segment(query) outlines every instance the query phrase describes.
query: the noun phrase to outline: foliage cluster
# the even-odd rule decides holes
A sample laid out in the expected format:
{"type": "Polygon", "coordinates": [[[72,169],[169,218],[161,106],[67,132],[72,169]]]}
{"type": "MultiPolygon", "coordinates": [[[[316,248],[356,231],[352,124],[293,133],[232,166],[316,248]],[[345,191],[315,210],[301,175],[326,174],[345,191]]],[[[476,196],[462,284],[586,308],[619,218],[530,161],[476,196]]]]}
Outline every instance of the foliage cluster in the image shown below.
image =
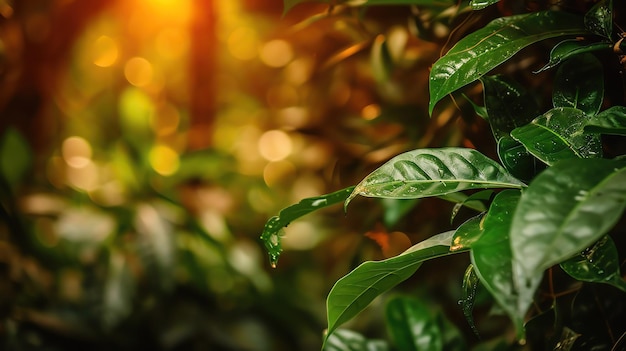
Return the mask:
{"type": "MultiPolygon", "coordinates": [[[[622,97],[607,98],[605,76],[622,75],[622,67],[615,64],[622,59],[623,33],[615,23],[613,1],[605,0],[526,11],[495,18],[483,27],[465,35],[431,67],[428,80],[430,96],[429,114],[437,113],[436,105],[452,93],[464,104],[458,93],[480,84],[483,92],[482,103],[477,104],[467,98],[474,112],[489,124],[499,162],[487,156],[491,151],[457,147],[421,148],[397,155],[366,176],[358,184],[327,195],[306,199],[285,209],[267,222],[261,237],[269,253],[271,264],[275,265],[281,252],[281,229],[303,215],[333,204],[344,203],[344,209],[358,196],[401,201],[433,197],[455,202],[452,219],[463,206],[476,210],[476,214],[452,230],[428,238],[396,256],[384,260],[364,262],[335,283],[327,298],[328,329],[325,338],[325,350],[461,350],[469,347],[441,314],[432,312],[423,301],[402,297],[390,299],[385,314],[391,341],[370,340],[359,334],[337,328],[360,314],[373,300],[415,274],[424,261],[465,253],[470,261],[462,282],[463,288],[460,304],[470,326],[480,335],[481,325],[474,325],[472,314],[477,295],[485,294],[509,318],[516,341],[534,348],[569,349],[625,349],[626,331],[623,326],[625,285],[619,255],[626,196],[626,160],[618,146],[626,132],[626,108],[622,97]],[[552,45],[548,63],[534,71],[536,80],[552,79],[549,107],[542,95],[513,79],[511,72],[496,74],[499,67],[517,54],[532,56],[525,48],[537,43],[552,45]],[[601,321],[602,329],[590,327],[589,320],[601,321]],[[558,283],[553,277],[565,272],[558,283]]],[[[452,9],[460,13],[508,5],[509,1],[469,1],[383,1],[388,5],[411,5],[436,17],[452,9]]],[[[393,70],[394,63],[384,40],[372,50],[374,69],[393,70]]],[[[379,1],[342,1],[329,6],[355,7],[364,13],[379,1]]],[[[499,342],[480,344],[480,349],[509,349],[510,339],[499,342]]],[[[303,1],[284,1],[286,11],[303,1]]]]}

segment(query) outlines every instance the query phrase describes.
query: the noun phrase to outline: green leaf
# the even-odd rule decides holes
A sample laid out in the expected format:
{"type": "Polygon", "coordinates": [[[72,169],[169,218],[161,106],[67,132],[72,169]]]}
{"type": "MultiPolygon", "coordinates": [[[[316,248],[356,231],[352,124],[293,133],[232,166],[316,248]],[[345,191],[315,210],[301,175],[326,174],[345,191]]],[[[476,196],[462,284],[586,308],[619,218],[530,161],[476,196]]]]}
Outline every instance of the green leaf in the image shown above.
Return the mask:
{"type": "Polygon", "coordinates": [[[497,150],[499,158],[504,167],[516,177],[528,180],[535,174],[536,162],[535,158],[528,152],[524,146],[510,137],[510,132],[516,128],[527,124],[540,114],[539,106],[532,95],[516,82],[503,76],[486,76],[480,79],[483,85],[485,106],[487,111],[492,132],[498,144],[497,150]]]}
{"type": "Polygon", "coordinates": [[[443,350],[443,336],[438,322],[433,313],[425,303],[413,298],[401,297],[395,297],[388,302],[386,308],[386,316],[387,328],[393,342],[398,350],[409,351],[427,350],[438,351],[443,350]]]}
{"type": "Polygon", "coordinates": [[[502,166],[475,150],[463,148],[442,148],[438,149],[419,149],[404,153],[396,156],[371,173],[358,184],[350,196],[346,199],[344,207],[357,195],[372,197],[393,198],[419,198],[443,195],[470,189],[499,188],[521,188],[525,185],[506,171],[502,166]]]}
{"type": "Polygon", "coordinates": [[[362,335],[353,331],[341,329],[329,336],[323,348],[323,351],[388,351],[389,348],[386,342],[382,340],[368,340],[362,335]]]}
{"type": "Polygon", "coordinates": [[[553,103],[554,107],[569,107],[581,110],[589,116],[596,115],[600,110],[604,96],[603,68],[601,62],[591,54],[587,53],[574,56],[561,65],[557,71],[554,82],[553,103]]]}
{"type": "Polygon", "coordinates": [[[470,5],[472,10],[480,10],[485,8],[500,1],[501,0],[470,0],[470,5]]]}
{"type": "Polygon", "coordinates": [[[508,171],[517,178],[523,181],[528,181],[534,176],[537,170],[537,162],[534,156],[527,150],[525,146],[510,136],[508,136],[500,139],[497,144],[497,151],[501,162],[508,171]]]}
{"type": "Polygon", "coordinates": [[[260,237],[264,244],[268,252],[270,260],[270,264],[275,267],[282,250],[281,243],[281,230],[288,225],[294,220],[312,212],[328,206],[342,202],[350,195],[354,188],[353,186],[331,193],[316,197],[308,198],[302,200],[297,204],[295,204],[281,210],[278,216],[271,217],[266,223],[264,229],[260,237]]]}
{"type": "Polygon", "coordinates": [[[431,114],[436,103],[447,95],[464,86],[478,79],[525,47],[529,45],[545,39],[586,33],[582,17],[563,12],[545,11],[528,14],[499,18],[491,22],[487,26],[468,35],[462,39],[443,57],[438,60],[433,66],[430,73],[430,94],[429,113],[431,114]]]}
{"type": "Polygon", "coordinates": [[[511,230],[511,243],[514,259],[517,265],[516,279],[519,285],[525,284],[525,278],[534,275],[579,253],[598,240],[609,231],[621,217],[626,205],[626,163],[618,161],[605,159],[573,159],[559,162],[538,175],[523,193],[514,215],[511,230]]]}
{"type": "Polygon", "coordinates": [[[513,130],[511,136],[523,144],[528,151],[544,163],[552,165],[558,161],[573,158],[580,158],[601,157],[602,150],[599,135],[583,134],[583,128],[588,118],[582,110],[566,107],[560,107],[551,110],[533,120],[530,124],[513,130]]]}
{"type": "Polygon", "coordinates": [[[418,199],[401,200],[391,199],[382,199],[381,203],[384,210],[383,219],[384,223],[387,228],[390,228],[394,226],[418,204],[420,200],[418,199]]]}
{"type": "Polygon", "coordinates": [[[585,14],[584,19],[585,27],[591,32],[597,35],[610,39],[613,28],[613,22],[612,0],[601,0],[595,5],[585,14]]]}
{"type": "Polygon", "coordinates": [[[626,107],[622,106],[613,106],[590,118],[586,123],[584,127],[584,132],[603,134],[626,135],[626,107]]]}
{"type": "Polygon", "coordinates": [[[488,119],[494,136],[497,141],[504,137],[508,137],[510,132],[514,129],[527,124],[540,114],[540,109],[533,96],[526,91],[523,87],[516,82],[506,77],[505,76],[485,76],[481,78],[483,87],[485,106],[487,110],[488,119]]]}
{"type": "Polygon", "coordinates": [[[332,334],[337,327],[355,316],[369,305],[375,298],[408,278],[415,273],[423,261],[451,254],[449,247],[454,232],[450,231],[432,237],[413,246],[403,253],[395,257],[380,261],[366,261],[335,283],[328,296],[327,301],[328,335],[332,334]]]}
{"type": "Polygon", "coordinates": [[[555,67],[569,58],[584,53],[603,50],[612,50],[613,44],[609,42],[595,42],[591,43],[574,39],[568,39],[559,43],[551,50],[549,62],[543,67],[534,73],[538,73],[555,67]]]}
{"type": "MultiPolygon", "coordinates": [[[[509,231],[516,206],[520,198],[520,191],[514,190],[505,190],[496,195],[483,222],[483,232],[479,239],[471,245],[471,259],[475,270],[481,282],[493,296],[503,310],[507,313],[514,323],[518,337],[522,338],[524,333],[523,324],[523,319],[529,306],[532,302],[532,294],[520,294],[513,280],[513,262],[511,248],[511,244],[509,240],[509,231]]],[[[541,279],[541,273],[532,277],[532,286],[536,287],[541,279]]]]}
{"type": "Polygon", "coordinates": [[[470,248],[479,239],[483,232],[482,221],[484,217],[484,214],[480,214],[467,220],[457,228],[457,229],[454,233],[452,241],[450,248],[450,251],[466,250],[470,248]]]}
{"type": "Polygon", "coordinates": [[[29,144],[17,129],[13,128],[8,128],[4,133],[0,142],[0,177],[4,177],[9,186],[16,187],[31,166],[32,158],[32,153],[29,144]]]}
{"type": "Polygon", "coordinates": [[[469,325],[476,336],[478,337],[479,333],[475,325],[473,315],[473,310],[476,296],[480,281],[474,269],[473,265],[470,264],[466,270],[463,279],[462,288],[463,294],[461,300],[459,301],[462,307],[463,313],[469,325]]]}
{"type": "Polygon", "coordinates": [[[483,212],[487,210],[485,203],[491,199],[494,193],[494,190],[483,190],[466,197],[463,201],[456,203],[452,211],[451,220],[451,224],[460,210],[463,206],[467,207],[472,208],[480,212],[483,212]]]}
{"type": "Polygon", "coordinates": [[[593,282],[610,284],[621,290],[626,292],[626,282],[621,276],[618,252],[614,242],[609,236],[605,236],[597,242],[591,247],[585,250],[580,254],[560,264],[562,269],[574,278],[582,281],[593,282]]]}

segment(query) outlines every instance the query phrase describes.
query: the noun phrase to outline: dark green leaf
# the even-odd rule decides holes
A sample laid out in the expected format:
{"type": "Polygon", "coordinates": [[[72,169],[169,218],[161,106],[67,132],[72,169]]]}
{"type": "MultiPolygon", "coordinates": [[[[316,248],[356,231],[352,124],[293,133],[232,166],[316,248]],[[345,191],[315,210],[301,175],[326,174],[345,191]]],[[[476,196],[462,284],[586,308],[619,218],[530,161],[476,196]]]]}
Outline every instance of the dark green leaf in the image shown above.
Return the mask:
{"type": "Polygon", "coordinates": [[[626,107],[622,106],[613,106],[590,118],[586,123],[584,127],[584,132],[603,134],[626,135],[626,107]]]}
{"type": "Polygon", "coordinates": [[[499,188],[522,188],[524,184],[509,174],[502,166],[475,150],[462,148],[442,148],[440,149],[418,149],[398,155],[371,173],[360,182],[345,202],[345,207],[356,195],[387,198],[418,198],[443,195],[470,189],[499,188]]]}
{"type": "Polygon", "coordinates": [[[503,76],[483,76],[481,80],[483,87],[485,105],[489,118],[489,122],[494,136],[497,141],[504,137],[508,137],[511,131],[516,128],[527,124],[540,114],[540,109],[533,96],[529,94],[526,90],[516,82],[503,76]]]}
{"type": "Polygon", "coordinates": [[[342,329],[337,331],[328,337],[323,348],[323,351],[388,351],[389,348],[386,342],[382,340],[368,340],[362,335],[353,331],[342,329]]]}
{"type": "Polygon", "coordinates": [[[336,282],[329,294],[327,299],[328,335],[332,334],[338,326],[354,317],[366,307],[378,296],[405,280],[415,273],[423,261],[451,254],[449,247],[454,232],[450,231],[432,237],[413,246],[402,254],[385,260],[364,262],[351,272],[336,282]]]}
{"type": "Polygon", "coordinates": [[[451,220],[451,224],[460,210],[463,206],[472,208],[480,212],[484,212],[487,208],[486,203],[490,200],[493,195],[494,191],[492,190],[483,190],[466,197],[463,201],[456,203],[452,211],[451,220]]]}
{"type": "Polygon", "coordinates": [[[500,1],[501,0],[471,0],[470,3],[472,10],[480,10],[485,8],[500,1]]]}
{"type": "Polygon", "coordinates": [[[463,294],[461,300],[459,301],[462,307],[463,313],[467,321],[475,335],[479,337],[479,333],[475,325],[473,315],[473,311],[476,295],[479,285],[480,280],[474,269],[473,265],[470,264],[466,270],[463,280],[462,286],[463,294]]]}
{"type": "Polygon", "coordinates": [[[604,283],[612,285],[623,291],[626,291],[626,281],[621,277],[620,268],[620,264],[617,249],[614,242],[609,236],[605,236],[597,242],[591,247],[585,250],[580,254],[560,264],[561,268],[571,276],[578,280],[592,282],[604,283]]]}
{"type": "Polygon", "coordinates": [[[473,102],[466,94],[462,94],[462,95],[471,105],[475,113],[480,117],[486,120],[488,120],[488,116],[487,109],[483,106],[481,106],[473,102]]]}
{"type": "Polygon", "coordinates": [[[417,299],[404,297],[395,297],[389,301],[386,307],[386,320],[389,333],[394,344],[399,350],[408,351],[428,350],[437,351],[443,350],[443,342],[442,331],[437,320],[426,304],[417,299]]]}
{"type": "Polygon", "coordinates": [[[328,206],[342,202],[352,193],[354,187],[350,187],[331,193],[316,197],[308,198],[302,200],[297,204],[295,204],[281,210],[278,216],[273,217],[268,220],[260,237],[264,244],[269,254],[271,266],[275,267],[282,250],[280,234],[281,230],[294,220],[312,212],[328,206]]]}
{"type": "Polygon", "coordinates": [[[8,128],[4,133],[0,142],[0,177],[4,177],[9,186],[15,187],[26,173],[31,165],[32,155],[30,147],[20,132],[13,128],[8,128]]]}
{"type": "Polygon", "coordinates": [[[613,44],[609,42],[595,42],[591,43],[574,39],[568,39],[559,43],[551,50],[549,62],[543,67],[534,73],[538,73],[555,67],[569,58],[581,54],[596,51],[612,49],[613,44]]]}
{"type": "Polygon", "coordinates": [[[482,221],[484,217],[484,213],[479,215],[471,218],[466,221],[458,227],[454,234],[450,248],[450,252],[451,251],[465,250],[471,248],[474,243],[479,239],[483,232],[482,221]]]}
{"type": "MultiPolygon", "coordinates": [[[[471,257],[473,266],[481,282],[493,296],[500,306],[511,318],[516,328],[518,338],[522,338],[524,333],[523,324],[523,319],[528,308],[532,302],[532,293],[520,294],[513,280],[513,263],[511,249],[511,244],[509,240],[509,231],[517,203],[520,197],[520,192],[516,190],[505,190],[496,195],[483,222],[483,232],[479,239],[471,245],[471,257]]],[[[532,288],[536,287],[541,279],[541,273],[528,278],[532,280],[532,288]]]]}
{"type": "Polygon", "coordinates": [[[431,115],[436,103],[447,95],[464,86],[478,79],[525,47],[529,45],[545,39],[586,33],[582,17],[563,12],[545,11],[496,19],[483,28],[468,35],[461,40],[443,57],[434,64],[430,73],[430,96],[429,111],[431,115]]]}
{"type": "Polygon", "coordinates": [[[524,145],[509,136],[499,139],[497,146],[497,151],[501,162],[508,171],[517,178],[523,181],[528,181],[535,175],[537,168],[537,162],[534,156],[530,154],[524,145]]]}
{"type": "Polygon", "coordinates": [[[539,174],[524,192],[515,212],[511,229],[511,246],[513,250],[513,257],[519,269],[516,273],[517,284],[524,285],[526,276],[534,276],[552,265],[557,264],[579,253],[599,239],[620,219],[626,205],[626,163],[618,161],[603,159],[573,159],[560,162],[539,174]]]}
{"type": "Polygon", "coordinates": [[[595,5],[585,14],[584,19],[585,27],[591,32],[597,35],[610,39],[613,28],[613,22],[612,0],[601,0],[595,5]]]}
{"type": "Polygon", "coordinates": [[[597,114],[601,107],[604,96],[604,91],[603,70],[602,65],[596,57],[587,53],[574,56],[562,64],[559,68],[555,77],[553,97],[553,103],[554,107],[569,107],[581,110],[589,116],[593,116],[597,114]]]}
{"type": "Polygon", "coordinates": [[[602,150],[599,136],[592,134],[583,134],[583,128],[588,118],[584,112],[573,108],[562,107],[555,108],[536,118],[530,124],[516,129],[511,132],[512,137],[523,144],[528,151],[544,163],[552,165],[557,161],[574,158],[582,158],[601,157],[602,150]]]}

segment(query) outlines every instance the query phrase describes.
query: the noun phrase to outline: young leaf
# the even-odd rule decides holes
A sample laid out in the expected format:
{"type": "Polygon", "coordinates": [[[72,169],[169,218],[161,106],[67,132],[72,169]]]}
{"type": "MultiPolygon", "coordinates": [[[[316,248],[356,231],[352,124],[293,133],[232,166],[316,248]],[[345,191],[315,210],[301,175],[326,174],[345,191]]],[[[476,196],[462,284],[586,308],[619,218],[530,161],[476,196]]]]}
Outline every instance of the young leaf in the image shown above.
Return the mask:
{"type": "Polygon", "coordinates": [[[576,279],[583,281],[603,283],[610,284],[621,290],[626,292],[626,281],[621,277],[620,268],[620,264],[617,249],[614,242],[609,236],[605,236],[589,248],[584,251],[579,255],[572,258],[560,264],[561,268],[571,276],[576,279]]]}
{"type": "MultiPolygon", "coordinates": [[[[522,338],[524,333],[523,324],[523,319],[528,308],[532,302],[532,294],[520,294],[513,280],[513,260],[509,238],[509,231],[516,206],[520,198],[520,192],[516,190],[505,190],[496,195],[483,222],[483,232],[477,241],[471,245],[471,259],[475,270],[481,282],[493,296],[503,310],[507,313],[514,323],[518,337],[522,338]]],[[[532,286],[536,287],[541,279],[541,273],[532,277],[532,286]]]]}
{"type": "Polygon", "coordinates": [[[389,347],[385,341],[381,340],[368,340],[362,335],[353,331],[343,329],[337,331],[328,337],[322,351],[365,351],[363,350],[372,351],[388,351],[389,347]]]}
{"type": "Polygon", "coordinates": [[[586,53],[574,56],[561,65],[557,71],[554,82],[553,103],[554,107],[569,107],[581,110],[589,116],[593,116],[597,114],[601,107],[604,96],[604,89],[603,70],[601,62],[591,54],[586,53]]]}
{"type": "Polygon", "coordinates": [[[436,103],[447,95],[464,86],[478,79],[525,47],[529,45],[545,39],[586,33],[582,17],[563,12],[545,11],[528,14],[499,18],[491,22],[487,26],[468,35],[461,40],[443,57],[438,60],[433,66],[430,73],[430,94],[429,113],[431,114],[436,103]]]}
{"type": "Polygon", "coordinates": [[[534,73],[539,73],[555,67],[569,58],[579,54],[593,52],[593,51],[608,50],[612,49],[613,44],[605,41],[601,42],[595,42],[591,43],[574,39],[569,39],[561,42],[554,46],[550,53],[550,60],[546,65],[534,73]]]}
{"type": "Polygon", "coordinates": [[[454,231],[449,231],[432,237],[415,245],[400,255],[381,261],[366,261],[335,283],[327,298],[328,337],[338,326],[354,317],[378,296],[405,280],[415,273],[423,261],[451,254],[449,247],[454,231]]]}
{"type": "Polygon", "coordinates": [[[385,311],[388,330],[395,345],[399,350],[408,351],[429,350],[438,351],[443,350],[443,340],[442,331],[433,313],[425,303],[413,298],[399,297],[395,297],[388,302],[385,311]]]}
{"type": "Polygon", "coordinates": [[[613,21],[612,0],[601,0],[595,5],[585,14],[584,19],[585,27],[591,32],[597,35],[610,39],[613,28],[613,21]]]}
{"type": "Polygon", "coordinates": [[[603,134],[626,135],[626,107],[622,106],[613,106],[590,118],[586,123],[584,127],[584,132],[603,134]]]}
{"type": "Polygon", "coordinates": [[[552,165],[558,161],[573,158],[583,158],[600,157],[602,150],[599,136],[592,134],[583,134],[583,128],[588,118],[582,110],[566,107],[560,107],[551,110],[533,120],[530,124],[513,130],[511,136],[523,144],[528,151],[544,163],[552,165]]]}
{"type": "Polygon", "coordinates": [[[526,276],[532,276],[581,252],[603,236],[621,217],[626,205],[626,163],[607,159],[573,159],[559,162],[538,175],[523,193],[514,215],[510,233],[513,257],[520,271],[516,272],[518,284],[523,285],[526,276]]]}
{"type": "Polygon", "coordinates": [[[443,195],[470,189],[499,188],[521,188],[525,185],[506,171],[502,166],[475,150],[471,149],[453,147],[436,149],[419,149],[404,153],[396,156],[371,173],[358,184],[350,196],[346,199],[344,207],[348,205],[351,200],[358,195],[373,197],[408,199],[443,195]]]}
{"type": "Polygon", "coordinates": [[[294,220],[312,212],[328,206],[342,202],[350,195],[354,188],[353,186],[331,193],[316,197],[308,198],[302,200],[297,204],[295,204],[281,210],[278,216],[271,217],[266,223],[264,229],[260,237],[264,244],[268,252],[271,265],[275,267],[282,250],[280,235],[281,230],[294,220]]]}
{"type": "Polygon", "coordinates": [[[480,280],[474,269],[473,265],[470,264],[466,270],[463,280],[462,286],[463,294],[461,299],[459,302],[462,307],[463,313],[469,325],[476,336],[479,336],[479,333],[475,325],[473,315],[473,311],[476,295],[479,285],[480,280]]]}

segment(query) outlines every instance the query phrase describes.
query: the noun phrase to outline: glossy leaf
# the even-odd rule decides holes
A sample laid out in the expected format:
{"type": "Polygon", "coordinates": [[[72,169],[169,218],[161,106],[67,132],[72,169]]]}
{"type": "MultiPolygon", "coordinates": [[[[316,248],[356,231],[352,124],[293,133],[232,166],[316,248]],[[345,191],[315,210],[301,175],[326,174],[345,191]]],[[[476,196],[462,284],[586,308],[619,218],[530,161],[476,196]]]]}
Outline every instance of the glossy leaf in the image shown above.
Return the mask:
{"type": "Polygon", "coordinates": [[[612,0],[601,0],[595,5],[585,14],[584,19],[585,27],[591,32],[597,35],[610,39],[613,28],[613,22],[612,0]]]}
{"type": "MultiPolygon", "coordinates": [[[[479,239],[471,245],[471,259],[475,270],[481,282],[493,296],[503,310],[507,313],[514,323],[518,338],[522,338],[524,333],[523,324],[523,318],[532,301],[532,294],[520,295],[513,280],[513,264],[509,231],[515,209],[520,197],[520,192],[516,190],[506,190],[496,195],[483,222],[483,232],[479,239]]],[[[541,273],[532,277],[533,287],[536,287],[541,279],[541,273]]]]}
{"type": "Polygon", "coordinates": [[[513,257],[517,265],[516,279],[519,285],[524,285],[526,277],[532,276],[581,252],[598,240],[620,219],[626,205],[626,163],[607,159],[574,159],[560,162],[549,168],[537,176],[522,195],[514,215],[511,230],[511,244],[513,251],[513,257]]]}
{"type": "Polygon", "coordinates": [[[462,308],[464,316],[469,325],[476,336],[479,336],[479,333],[475,325],[473,315],[473,311],[475,300],[479,285],[480,280],[474,269],[473,265],[470,264],[466,270],[463,278],[462,289],[463,296],[459,302],[462,308]]]}
{"type": "Polygon", "coordinates": [[[385,341],[381,340],[369,340],[359,333],[349,330],[342,329],[337,331],[328,337],[323,348],[323,351],[388,351],[389,347],[385,341]]]}
{"type": "Polygon", "coordinates": [[[385,312],[388,331],[394,344],[399,350],[408,351],[428,350],[437,351],[443,350],[443,340],[442,331],[433,313],[425,303],[413,298],[401,297],[397,297],[390,300],[387,304],[385,312]]]}
{"type": "Polygon", "coordinates": [[[400,255],[381,261],[366,261],[335,283],[328,296],[327,301],[328,335],[330,334],[340,325],[351,319],[368,306],[370,302],[380,295],[408,278],[415,273],[423,261],[451,254],[449,247],[454,232],[450,231],[432,237],[415,245],[400,255]]]}
{"type": "Polygon", "coordinates": [[[527,150],[525,146],[510,136],[507,136],[500,139],[497,144],[497,151],[502,165],[513,175],[517,178],[523,181],[528,181],[535,175],[537,168],[537,161],[533,155],[527,150]]]}
{"type": "Polygon", "coordinates": [[[555,67],[566,60],[580,54],[603,50],[608,50],[612,49],[613,44],[609,42],[590,42],[573,39],[568,39],[559,43],[551,50],[549,62],[543,67],[534,73],[538,73],[555,67]]]}
{"type": "Polygon", "coordinates": [[[533,120],[530,124],[513,130],[511,136],[523,144],[528,151],[544,163],[551,165],[561,160],[576,158],[600,157],[602,150],[599,136],[592,134],[584,134],[583,129],[588,118],[583,111],[574,108],[560,107],[551,110],[533,120]]]}
{"type": "Polygon", "coordinates": [[[590,118],[586,123],[583,130],[586,132],[602,134],[626,135],[626,107],[622,106],[613,106],[590,118]]]}
{"type": "Polygon", "coordinates": [[[509,135],[512,130],[527,124],[540,114],[540,109],[533,96],[515,81],[503,76],[486,76],[481,78],[483,86],[484,101],[493,135],[497,141],[509,135]]]}
{"type": "Polygon", "coordinates": [[[502,166],[475,150],[463,148],[442,148],[438,149],[418,149],[398,155],[371,173],[357,185],[352,193],[345,202],[345,207],[356,195],[387,198],[419,198],[442,195],[470,189],[499,188],[522,188],[524,184],[508,173],[502,166]]]}
{"type": "Polygon", "coordinates": [[[458,227],[454,234],[450,248],[450,251],[466,250],[470,248],[479,239],[483,232],[482,221],[484,217],[484,214],[480,214],[467,220],[462,224],[458,227]]]}
{"type": "Polygon", "coordinates": [[[470,6],[472,10],[480,10],[485,8],[500,1],[501,0],[471,0],[470,2],[470,6]]]}
{"type": "Polygon", "coordinates": [[[466,197],[463,201],[456,203],[452,211],[451,220],[451,224],[462,207],[468,207],[476,210],[480,212],[483,212],[487,210],[486,204],[492,197],[495,191],[491,190],[483,190],[466,197]]]}
{"type": "Polygon", "coordinates": [[[562,263],[561,268],[571,276],[577,280],[610,284],[623,291],[626,291],[626,281],[621,277],[620,268],[620,262],[615,244],[609,236],[605,236],[597,242],[591,247],[585,250],[580,254],[562,263]]]}
{"type": "Polygon", "coordinates": [[[604,85],[602,64],[591,53],[576,55],[562,64],[557,71],[554,82],[553,103],[554,107],[569,107],[578,109],[584,112],[589,116],[596,115],[600,110],[604,96],[604,85]]]}
{"type": "Polygon", "coordinates": [[[486,76],[481,79],[483,86],[485,106],[487,111],[492,132],[498,144],[498,155],[503,166],[515,176],[526,180],[533,177],[535,170],[535,158],[518,142],[510,137],[510,132],[516,128],[527,124],[540,114],[539,107],[534,98],[528,91],[514,81],[502,76],[486,76]]]}
{"type": "Polygon", "coordinates": [[[525,47],[529,45],[545,39],[586,33],[582,17],[563,12],[546,11],[495,19],[483,28],[468,35],[462,39],[443,57],[434,64],[430,73],[430,97],[429,110],[431,114],[436,103],[447,95],[464,86],[478,79],[525,47]]]}
{"type": "Polygon", "coordinates": [[[297,204],[295,204],[281,210],[278,216],[271,217],[266,223],[263,232],[260,237],[264,244],[268,252],[271,265],[275,267],[282,250],[281,243],[281,230],[288,225],[294,220],[312,212],[328,206],[342,202],[352,193],[354,187],[350,187],[328,194],[316,197],[308,198],[302,200],[297,204]]]}

